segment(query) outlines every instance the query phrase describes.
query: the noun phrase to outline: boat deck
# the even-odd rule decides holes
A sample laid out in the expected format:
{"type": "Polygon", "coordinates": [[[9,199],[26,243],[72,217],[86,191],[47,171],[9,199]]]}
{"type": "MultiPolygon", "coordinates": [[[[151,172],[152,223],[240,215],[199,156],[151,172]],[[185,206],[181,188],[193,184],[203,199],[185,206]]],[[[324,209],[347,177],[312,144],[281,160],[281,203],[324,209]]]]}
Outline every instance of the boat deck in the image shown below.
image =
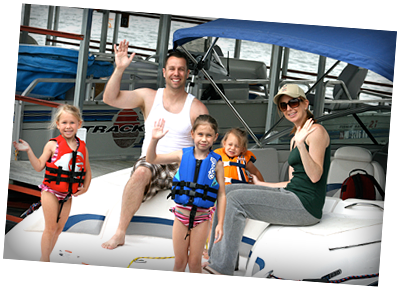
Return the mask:
{"type": "MultiPolygon", "coordinates": [[[[43,180],[44,174],[44,170],[41,172],[36,172],[33,168],[29,161],[16,161],[12,158],[10,162],[10,166],[9,177],[10,181],[15,181],[24,183],[32,185],[36,185],[40,184],[43,180]]],[[[131,159],[125,160],[94,160],[90,159],[90,164],[92,172],[92,178],[98,177],[103,175],[123,169],[127,168],[132,167],[136,160],[131,159]]]]}

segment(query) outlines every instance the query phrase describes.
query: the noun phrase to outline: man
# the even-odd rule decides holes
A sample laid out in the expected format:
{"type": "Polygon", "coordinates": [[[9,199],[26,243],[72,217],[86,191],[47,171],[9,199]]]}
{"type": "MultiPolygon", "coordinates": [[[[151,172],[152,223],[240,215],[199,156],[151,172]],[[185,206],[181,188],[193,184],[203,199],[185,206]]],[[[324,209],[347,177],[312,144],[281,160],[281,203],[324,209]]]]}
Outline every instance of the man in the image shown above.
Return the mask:
{"type": "Polygon", "coordinates": [[[118,227],[113,237],[101,246],[106,249],[113,249],[124,244],[126,231],[132,218],[142,203],[155,195],[159,190],[170,188],[172,180],[178,168],[178,164],[162,165],[153,165],[145,162],[145,155],[151,136],[154,122],[160,118],[165,118],[167,127],[164,128],[169,130],[168,137],[158,144],[158,153],[167,153],[185,147],[193,146],[190,130],[194,121],[200,114],[208,114],[208,110],[203,103],[185,91],[185,86],[189,73],[187,60],[184,54],[178,51],[173,52],[167,57],[163,74],[166,84],[166,88],[156,90],[145,88],[138,89],[131,91],[120,91],[120,85],[123,73],[132,61],[135,53],[129,57],[127,53],[129,43],[125,40],[120,42],[118,49],[114,45],[115,57],[115,69],[107,84],[103,97],[104,103],[122,109],[140,108],[144,116],[145,124],[145,136],[142,148],[141,157],[134,166],[131,176],[123,191],[121,213],[118,227]]]}

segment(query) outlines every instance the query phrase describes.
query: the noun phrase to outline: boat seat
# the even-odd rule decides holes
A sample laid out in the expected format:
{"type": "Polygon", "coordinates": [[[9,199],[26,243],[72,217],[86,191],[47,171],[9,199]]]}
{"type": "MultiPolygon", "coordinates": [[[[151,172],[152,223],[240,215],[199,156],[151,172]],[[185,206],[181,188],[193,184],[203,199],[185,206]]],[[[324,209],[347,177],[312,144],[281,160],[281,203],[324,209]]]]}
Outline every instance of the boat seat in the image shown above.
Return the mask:
{"type": "MultiPolygon", "coordinates": [[[[349,175],[350,172],[355,169],[363,169],[369,174],[375,177],[375,178],[383,189],[385,189],[385,174],[383,169],[379,163],[372,160],[372,155],[370,151],[361,147],[351,146],[345,146],[337,149],[331,162],[327,181],[328,187],[327,195],[330,196],[339,197],[340,193],[340,189],[343,182],[349,175]]],[[[381,196],[377,193],[376,199],[381,199],[381,196]]]]}
{"type": "MultiPolygon", "coordinates": [[[[256,86],[261,90],[261,86],[264,86],[264,90],[266,93],[266,88],[264,84],[251,85],[243,80],[252,80],[254,79],[267,80],[267,67],[265,63],[261,61],[248,60],[222,57],[219,57],[223,65],[229,72],[228,78],[234,80],[238,79],[243,81],[240,83],[230,83],[224,82],[218,84],[221,90],[224,90],[224,93],[229,100],[244,100],[253,99],[254,95],[249,94],[250,88],[256,86]]],[[[217,100],[222,98],[219,95],[209,98],[203,95],[205,90],[210,87],[212,88],[211,84],[203,84],[199,93],[201,100],[217,100]]],[[[226,75],[216,73],[210,69],[209,73],[216,82],[221,78],[225,78],[226,75]]]]}
{"type": "Polygon", "coordinates": [[[267,68],[264,62],[251,60],[239,59],[223,57],[220,57],[222,64],[227,68],[229,60],[229,76],[234,79],[267,79],[267,68]]]}
{"type": "Polygon", "coordinates": [[[250,149],[250,151],[253,152],[257,159],[255,163],[254,163],[257,168],[261,173],[263,177],[266,182],[279,182],[279,171],[278,154],[276,148],[271,148],[255,149],[250,149]]]}
{"type": "Polygon", "coordinates": [[[383,168],[385,175],[387,171],[388,147],[388,141],[381,149],[373,153],[373,161],[375,161],[379,163],[383,168]]]}
{"type": "Polygon", "coordinates": [[[140,88],[146,88],[157,89],[157,82],[158,64],[153,62],[135,59],[136,61],[132,62],[129,66],[124,72],[122,76],[122,81],[120,86],[120,90],[134,90],[140,88]]]}
{"type": "MultiPolygon", "coordinates": [[[[354,100],[358,100],[359,96],[360,90],[364,82],[367,75],[368,70],[351,64],[347,64],[347,65],[341,72],[337,79],[333,80],[327,81],[323,83],[325,91],[325,93],[328,86],[333,86],[333,100],[346,100],[350,99],[354,100]],[[347,94],[343,88],[344,85],[346,87],[349,95],[345,95],[347,94]]],[[[347,109],[351,104],[347,101],[347,103],[324,103],[324,109],[328,111],[336,110],[340,110],[347,109]]],[[[316,98],[314,93],[310,93],[306,95],[309,101],[311,106],[315,105],[316,98]]],[[[294,83],[308,85],[313,82],[298,80],[300,81],[285,81],[281,83],[281,85],[285,83],[294,83]]],[[[331,99],[326,97],[325,99],[331,99]]]]}
{"type": "Polygon", "coordinates": [[[282,164],[282,165],[279,172],[279,180],[280,182],[284,182],[289,180],[289,168],[290,166],[287,160],[282,164]]]}
{"type": "MultiPolygon", "coordinates": [[[[354,100],[358,99],[359,95],[360,89],[364,82],[367,75],[368,70],[351,64],[347,64],[338,77],[337,80],[342,82],[345,84],[333,84],[333,81],[327,81],[325,84],[326,86],[331,85],[335,85],[333,89],[333,100],[340,100],[349,99],[350,96],[353,101],[354,100]],[[349,95],[346,95],[342,85],[346,85],[349,95]]],[[[346,109],[352,104],[348,103],[325,103],[325,109],[330,110],[341,110],[346,109]]]]}

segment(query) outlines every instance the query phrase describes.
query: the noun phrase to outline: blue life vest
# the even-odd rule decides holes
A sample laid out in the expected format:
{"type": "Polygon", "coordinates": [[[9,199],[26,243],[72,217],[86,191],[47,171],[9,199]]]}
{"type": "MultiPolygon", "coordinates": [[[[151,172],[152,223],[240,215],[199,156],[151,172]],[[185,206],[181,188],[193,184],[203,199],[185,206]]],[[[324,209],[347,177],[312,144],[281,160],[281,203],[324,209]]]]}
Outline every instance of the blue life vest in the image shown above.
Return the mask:
{"type": "Polygon", "coordinates": [[[205,159],[201,160],[195,159],[193,151],[195,147],[190,147],[186,148],[183,148],[183,154],[179,168],[173,179],[173,185],[171,195],[176,203],[183,205],[194,205],[201,208],[208,208],[213,207],[216,200],[219,186],[215,176],[215,170],[217,162],[221,159],[221,156],[211,151],[205,159]]]}
{"type": "Polygon", "coordinates": [[[182,148],[183,154],[179,168],[173,179],[172,188],[171,192],[168,197],[172,196],[172,199],[178,204],[183,205],[192,206],[188,231],[193,228],[193,221],[198,207],[203,208],[208,208],[213,207],[217,199],[217,195],[219,184],[216,179],[216,175],[215,171],[217,162],[221,159],[220,155],[212,151],[210,151],[207,157],[202,160],[197,160],[194,156],[194,147],[182,148]]]}

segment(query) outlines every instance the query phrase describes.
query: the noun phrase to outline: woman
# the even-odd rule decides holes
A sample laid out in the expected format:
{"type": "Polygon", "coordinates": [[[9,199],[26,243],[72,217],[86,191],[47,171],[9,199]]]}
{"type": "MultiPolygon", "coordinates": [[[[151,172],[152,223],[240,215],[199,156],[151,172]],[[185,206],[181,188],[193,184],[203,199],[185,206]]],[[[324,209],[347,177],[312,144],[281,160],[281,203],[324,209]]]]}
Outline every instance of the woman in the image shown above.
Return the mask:
{"type": "MultiPolygon", "coordinates": [[[[302,89],[295,84],[285,84],[274,98],[274,102],[287,119],[295,125],[292,131],[294,135],[290,143],[289,168],[289,181],[276,183],[261,182],[253,175],[254,185],[234,184],[226,186],[227,204],[224,221],[224,239],[216,244],[211,241],[209,264],[202,269],[207,273],[233,275],[239,247],[244,230],[247,218],[280,225],[314,225],[320,221],[326,193],[326,184],[330,161],[330,140],[327,132],[323,126],[315,123],[312,114],[308,109],[309,103],[302,89]]],[[[215,217],[213,225],[217,225],[217,218],[215,217]]]]}

